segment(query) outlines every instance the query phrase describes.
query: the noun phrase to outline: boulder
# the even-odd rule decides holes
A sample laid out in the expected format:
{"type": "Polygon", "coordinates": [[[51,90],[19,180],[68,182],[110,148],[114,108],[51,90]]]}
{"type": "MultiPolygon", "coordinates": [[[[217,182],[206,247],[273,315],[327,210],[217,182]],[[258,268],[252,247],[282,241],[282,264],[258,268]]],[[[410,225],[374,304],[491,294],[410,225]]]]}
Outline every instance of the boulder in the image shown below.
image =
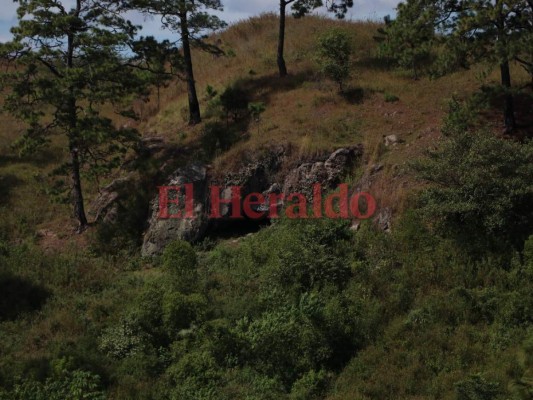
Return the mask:
{"type": "Polygon", "coordinates": [[[399,143],[400,143],[399,139],[397,135],[393,134],[394,135],[389,135],[384,137],[385,144],[387,147],[394,146],[395,146],[399,143]]]}
{"type": "MultiPolygon", "coordinates": [[[[207,205],[208,203],[208,189],[207,168],[199,164],[192,164],[175,172],[174,176],[166,183],[166,186],[178,186],[186,184],[194,184],[194,219],[188,219],[183,218],[177,219],[161,219],[159,216],[159,197],[157,196],[151,203],[151,217],[149,223],[149,228],[145,234],[142,249],[142,254],[144,257],[160,255],[168,244],[175,240],[184,240],[192,242],[201,239],[207,231],[208,225],[207,205]]],[[[184,204],[184,194],[179,194],[181,204],[184,204]]],[[[177,212],[170,207],[170,214],[177,212]]]]}
{"type": "Polygon", "coordinates": [[[357,146],[355,147],[339,149],[333,153],[324,161],[317,161],[313,163],[305,163],[292,170],[286,175],[283,186],[283,192],[286,196],[292,193],[303,193],[310,202],[313,197],[313,185],[320,184],[324,190],[333,189],[340,181],[348,171],[363,154],[363,146],[357,146]]]}
{"type": "Polygon", "coordinates": [[[95,222],[113,223],[117,222],[121,199],[128,196],[128,193],[135,181],[135,178],[133,174],[129,174],[121,178],[115,180],[104,188],[100,190],[99,194],[95,200],[91,204],[89,210],[89,214],[93,217],[95,222]]]}

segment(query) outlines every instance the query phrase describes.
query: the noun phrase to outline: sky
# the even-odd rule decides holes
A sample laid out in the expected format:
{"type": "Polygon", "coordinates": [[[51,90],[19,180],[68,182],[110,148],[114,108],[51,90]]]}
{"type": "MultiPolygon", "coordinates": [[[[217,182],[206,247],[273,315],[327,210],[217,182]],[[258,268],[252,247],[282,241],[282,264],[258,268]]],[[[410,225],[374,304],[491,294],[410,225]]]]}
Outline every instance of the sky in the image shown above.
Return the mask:
{"type": "MultiPolygon", "coordinates": [[[[223,20],[229,23],[234,23],[239,21],[264,12],[276,12],[279,6],[279,0],[223,0],[224,10],[220,15],[223,20]]],[[[399,1],[397,0],[356,0],[354,8],[349,11],[346,19],[380,19],[386,15],[394,13],[394,9],[399,1]]],[[[11,0],[0,0],[0,42],[4,42],[10,40],[10,28],[16,24],[16,13],[17,3],[11,0]]],[[[144,17],[138,14],[131,14],[130,19],[135,23],[143,26],[142,35],[145,36],[152,35],[162,39],[166,37],[167,33],[163,32],[160,28],[159,22],[153,19],[146,20],[144,17]]],[[[73,0],[65,0],[62,2],[66,5],[73,2],[73,0]]],[[[323,10],[318,10],[315,12],[323,12],[323,10]]]]}

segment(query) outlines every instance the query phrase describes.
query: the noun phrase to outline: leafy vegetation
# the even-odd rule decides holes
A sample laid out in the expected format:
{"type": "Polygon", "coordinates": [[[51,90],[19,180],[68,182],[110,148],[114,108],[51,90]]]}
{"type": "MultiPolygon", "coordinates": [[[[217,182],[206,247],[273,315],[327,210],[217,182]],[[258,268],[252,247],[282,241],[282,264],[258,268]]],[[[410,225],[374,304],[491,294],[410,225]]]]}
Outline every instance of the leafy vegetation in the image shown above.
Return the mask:
{"type": "Polygon", "coordinates": [[[3,88],[7,93],[3,109],[26,124],[26,131],[17,144],[22,154],[31,152],[48,143],[52,134],[62,134],[67,138],[70,160],[61,170],[71,177],[72,184],[66,190],[71,190],[74,213],[78,221],[80,232],[87,228],[88,223],[85,211],[81,175],[84,165],[92,165],[92,173],[102,173],[117,166],[121,157],[137,138],[137,131],[130,129],[117,129],[110,118],[102,115],[102,104],[115,104],[124,115],[132,115],[127,109],[127,100],[134,94],[141,94],[145,86],[143,80],[121,55],[134,39],[136,28],[120,15],[122,8],[120,2],[102,1],[95,5],[90,1],[80,1],[69,11],[59,3],[37,0],[20,2],[18,10],[19,24],[13,29],[14,37],[13,42],[3,45],[0,52],[4,61],[14,65],[2,74],[3,88]]]}
{"type": "Polygon", "coordinates": [[[334,30],[326,33],[318,39],[318,62],[323,73],[338,84],[341,93],[344,89],[344,83],[350,75],[350,59],[352,51],[349,37],[345,32],[334,30]]]}
{"type": "MultiPolygon", "coordinates": [[[[481,79],[491,84],[501,78],[481,68],[446,76],[436,82],[420,74],[416,83],[388,69],[372,39],[379,25],[374,23],[352,23],[312,17],[289,22],[288,46],[292,75],[280,80],[271,78],[276,66],[277,16],[267,15],[235,25],[202,43],[215,43],[233,56],[225,58],[202,50],[194,53],[198,84],[206,86],[204,124],[189,128],[189,88],[170,78],[181,63],[182,52],[173,45],[145,38],[135,42],[137,50],[130,73],[156,88],[157,110],[135,126],[149,136],[160,135],[168,142],[158,155],[127,164],[141,176],[142,187],[126,187],[132,197],[121,203],[115,227],[100,223],[84,235],[73,235],[65,206],[46,202],[44,176],[68,158],[68,135],[51,138],[50,152],[17,158],[9,145],[21,126],[4,116],[0,149],[0,399],[164,399],[224,400],[465,399],[525,400],[533,395],[533,229],[532,142],[526,137],[502,138],[491,118],[493,107],[474,95],[481,79]],[[378,220],[363,223],[335,220],[278,220],[249,236],[228,239],[213,237],[199,243],[171,242],[160,257],[145,260],[139,256],[139,242],[146,220],[152,180],[164,180],[167,163],[181,165],[201,159],[210,163],[209,173],[225,173],[225,162],[242,159],[272,143],[294,148],[293,164],[362,141],[366,149],[360,165],[345,178],[356,186],[368,185],[381,204],[378,220]],[[311,55],[321,51],[336,76],[349,88],[342,97],[333,94],[334,84],[322,78],[311,55]],[[388,233],[380,226],[388,209],[395,213],[388,233]],[[392,131],[399,139],[396,146],[385,146],[383,136],[392,131]],[[455,97],[442,126],[446,107],[441,100],[455,97]]],[[[529,72],[519,64],[509,64],[523,85],[530,80],[529,72]]],[[[327,3],[331,10],[345,13],[352,1],[327,3]]],[[[213,19],[195,8],[198,27],[213,19]]],[[[126,103],[144,107],[146,98],[125,97],[126,103]]],[[[98,188],[87,185],[88,197],[96,196],[98,188]]],[[[112,111],[106,99],[101,105],[102,114],[112,111]]],[[[109,125],[120,126],[122,119],[108,117],[109,125]]],[[[55,107],[43,107],[43,116],[54,111],[55,107]]],[[[218,1],[197,3],[219,7],[218,1]]],[[[312,7],[316,2],[297,2],[312,7]]],[[[414,53],[402,54],[412,61],[414,53]]]]}

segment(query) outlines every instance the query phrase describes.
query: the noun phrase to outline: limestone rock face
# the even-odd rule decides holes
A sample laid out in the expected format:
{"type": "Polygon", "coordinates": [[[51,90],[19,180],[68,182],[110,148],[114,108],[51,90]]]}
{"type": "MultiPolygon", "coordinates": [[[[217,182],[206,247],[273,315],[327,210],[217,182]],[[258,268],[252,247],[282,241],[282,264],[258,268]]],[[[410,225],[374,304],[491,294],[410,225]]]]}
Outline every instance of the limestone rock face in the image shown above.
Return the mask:
{"type": "MultiPolygon", "coordinates": [[[[159,216],[159,198],[157,197],[151,202],[151,217],[149,223],[149,227],[144,237],[142,249],[142,255],[146,257],[160,255],[166,246],[172,241],[177,240],[195,241],[201,239],[207,231],[208,225],[208,212],[207,207],[208,201],[208,185],[207,170],[205,166],[198,164],[193,164],[178,170],[165,186],[179,186],[187,184],[193,184],[194,190],[194,202],[193,219],[182,218],[176,219],[161,219],[159,216]]],[[[185,199],[183,193],[179,194],[172,192],[170,198],[179,200],[180,204],[185,204],[185,199]]],[[[170,204],[169,209],[170,214],[174,214],[177,210],[170,204]]]]}
{"type": "Polygon", "coordinates": [[[89,208],[89,214],[93,217],[95,222],[114,223],[117,221],[120,207],[120,203],[123,198],[127,197],[128,193],[135,184],[135,178],[132,173],[115,180],[107,186],[100,190],[98,197],[92,202],[89,208]]]}
{"type": "Polygon", "coordinates": [[[313,194],[313,185],[320,184],[324,190],[333,189],[347,172],[349,168],[355,164],[363,154],[363,146],[358,146],[350,148],[342,148],[334,152],[324,161],[319,161],[312,163],[305,163],[290,171],[285,178],[283,186],[283,192],[286,196],[292,193],[302,193],[311,201],[313,194]]]}
{"type": "MultiPolygon", "coordinates": [[[[208,177],[207,166],[196,164],[190,165],[175,172],[165,185],[170,186],[181,186],[187,184],[194,184],[194,219],[160,219],[159,198],[155,198],[151,204],[151,214],[142,249],[142,256],[151,256],[160,255],[166,246],[174,240],[184,240],[193,242],[202,239],[210,227],[216,226],[217,221],[209,221],[211,210],[210,188],[214,186],[220,187],[220,199],[231,200],[232,196],[231,187],[240,187],[241,202],[251,193],[261,193],[266,196],[271,193],[284,194],[300,193],[307,196],[308,202],[312,200],[314,184],[320,184],[324,191],[335,188],[349,170],[363,155],[363,145],[349,148],[342,148],[327,156],[312,162],[306,162],[287,165],[285,148],[275,148],[247,163],[236,171],[217,178],[208,177]]],[[[173,192],[174,197],[170,196],[171,200],[179,200],[180,207],[169,205],[169,211],[171,215],[183,209],[185,202],[184,195],[173,192]]],[[[220,212],[220,221],[231,222],[231,205],[222,204],[220,212]]],[[[269,203],[258,207],[257,211],[269,210],[269,203]]],[[[280,209],[283,203],[277,204],[280,209]]]]}

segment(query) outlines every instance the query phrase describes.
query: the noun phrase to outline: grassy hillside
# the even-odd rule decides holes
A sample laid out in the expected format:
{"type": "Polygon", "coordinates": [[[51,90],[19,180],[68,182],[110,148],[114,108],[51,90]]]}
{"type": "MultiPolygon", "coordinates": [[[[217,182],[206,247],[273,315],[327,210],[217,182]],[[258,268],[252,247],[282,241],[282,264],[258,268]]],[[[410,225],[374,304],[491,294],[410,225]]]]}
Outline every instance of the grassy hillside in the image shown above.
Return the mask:
{"type": "MultiPolygon", "coordinates": [[[[369,191],[397,216],[392,234],[384,233],[368,222],[356,232],[344,221],[281,221],[253,235],[235,240],[206,240],[193,246],[179,241],[169,246],[162,258],[142,259],[137,249],[115,247],[115,241],[98,242],[97,226],[82,235],[75,235],[69,205],[53,202],[47,177],[67,156],[62,140],[54,140],[48,149],[34,156],[19,158],[10,147],[22,127],[3,114],[0,125],[0,399],[21,400],[61,399],[298,400],[384,400],[389,399],[522,400],[532,398],[533,246],[531,219],[533,145],[501,139],[500,111],[490,105],[481,114],[487,133],[464,132],[473,115],[459,110],[448,119],[448,138],[440,134],[453,95],[464,100],[499,78],[482,65],[436,80],[412,80],[408,72],[391,69],[378,58],[374,35],[380,24],[373,22],[342,22],[315,17],[288,21],[286,60],[290,75],[280,80],[276,73],[277,21],[275,15],[265,15],[239,23],[209,39],[224,49],[226,56],[217,57],[196,51],[194,57],[204,122],[196,127],[187,126],[185,83],[177,81],[162,91],[160,111],[154,94],[148,102],[134,101],[142,120],[134,124],[145,137],[160,136],[179,150],[177,160],[157,160],[181,163],[198,158],[211,163],[214,171],[222,174],[247,156],[271,145],[291,145],[293,158],[304,158],[361,142],[366,148],[362,167],[346,179],[353,184],[373,169],[369,191]],[[220,93],[233,84],[245,91],[253,102],[263,102],[266,110],[258,120],[246,119],[238,125],[238,137],[230,147],[207,156],[202,141],[205,127],[222,120],[206,90],[210,86],[220,93]],[[352,37],[353,53],[352,75],[343,96],[319,71],[314,59],[317,37],[331,27],[342,28],[352,37]],[[433,158],[414,169],[407,165],[436,148],[433,158]],[[384,137],[395,133],[401,141],[397,146],[385,147],[384,137]],[[420,195],[418,189],[428,187],[422,176],[436,184],[420,195]]],[[[86,203],[94,199],[100,187],[121,173],[86,183],[86,203]]],[[[525,74],[514,65],[516,86],[529,82],[525,74]]],[[[527,112],[530,103],[518,104],[527,112]]]]}
{"type": "MultiPolygon", "coordinates": [[[[375,22],[346,22],[314,17],[299,20],[289,19],[286,56],[290,76],[282,80],[278,79],[276,66],[277,20],[276,15],[264,15],[238,24],[212,39],[213,43],[219,44],[228,56],[219,58],[203,53],[195,53],[198,89],[203,98],[202,107],[204,111],[209,108],[206,93],[207,85],[221,92],[228,86],[236,84],[247,89],[253,101],[265,102],[266,108],[259,122],[254,122],[245,129],[246,138],[213,161],[218,168],[227,168],[240,158],[240,154],[273,144],[290,143],[298,149],[296,153],[303,157],[355,143],[363,143],[366,148],[365,164],[367,168],[378,163],[384,164],[384,172],[374,184],[373,192],[382,201],[384,207],[403,208],[402,203],[405,199],[404,188],[413,184],[393,178],[399,166],[417,157],[438,140],[443,119],[453,95],[463,99],[478,91],[484,85],[498,82],[498,71],[489,71],[482,65],[435,80],[425,77],[416,81],[411,78],[411,74],[393,69],[377,58],[377,42],[373,39],[380,24],[375,22]],[[336,84],[327,80],[319,73],[316,61],[316,40],[322,33],[336,26],[348,32],[353,46],[353,62],[352,73],[345,96],[338,95],[336,84]],[[393,149],[384,149],[383,137],[395,133],[404,144],[393,149]],[[396,96],[399,101],[389,101],[396,96]]],[[[154,101],[145,106],[148,121],[142,124],[142,131],[148,134],[162,135],[172,141],[187,143],[197,140],[202,127],[192,130],[187,127],[186,98],[185,84],[178,82],[163,93],[161,111],[156,113],[154,101]]],[[[520,67],[514,66],[515,84],[519,86],[529,82],[529,77],[520,67]]],[[[489,109],[486,114],[494,121],[495,131],[502,130],[498,109],[489,109]]],[[[210,122],[209,113],[204,122],[210,122]]]]}
{"type": "MultiPolygon", "coordinates": [[[[155,94],[148,102],[137,100],[133,108],[143,117],[140,123],[117,121],[137,127],[144,136],[162,136],[169,142],[184,147],[198,148],[203,125],[217,119],[211,115],[206,89],[209,85],[220,93],[228,86],[237,85],[247,90],[253,102],[263,102],[267,108],[258,121],[252,121],[242,127],[240,141],[213,161],[215,168],[221,172],[234,166],[240,155],[273,144],[287,143],[294,145],[296,157],[304,157],[348,145],[363,143],[366,149],[364,164],[367,170],[376,164],[383,164],[383,172],[373,181],[372,192],[382,202],[382,206],[400,210],[405,208],[406,194],[414,184],[407,175],[398,172],[407,161],[415,159],[438,140],[443,117],[453,96],[464,98],[477,91],[482,85],[498,81],[497,71],[486,74],[486,68],[481,65],[470,71],[461,71],[437,80],[426,77],[414,82],[409,73],[391,69],[377,58],[377,45],[373,38],[379,25],[375,22],[344,22],[315,17],[298,20],[289,19],[286,55],[290,76],[280,81],[276,73],[277,20],[275,15],[263,15],[237,24],[210,39],[224,50],[227,55],[218,57],[196,50],[194,57],[198,90],[204,115],[204,124],[193,128],[187,126],[187,96],[184,82],[174,81],[161,94],[159,111],[155,94]],[[315,59],[317,36],[333,27],[342,28],[351,36],[353,47],[353,68],[345,96],[339,95],[335,84],[320,75],[315,59]],[[404,144],[390,149],[383,146],[383,136],[396,134],[404,144]]],[[[9,189],[13,207],[20,207],[35,230],[51,230],[55,236],[71,235],[67,207],[51,207],[45,194],[29,195],[40,189],[34,180],[35,176],[45,175],[56,167],[65,155],[62,143],[56,142],[40,156],[41,163],[36,158],[18,159],[8,148],[17,137],[21,127],[3,114],[0,141],[1,158],[0,171],[2,175],[18,177],[19,182],[9,189]]],[[[499,110],[487,110],[496,130],[500,129],[499,110]]],[[[527,75],[515,66],[515,82],[518,86],[527,81],[527,75]]],[[[87,203],[94,198],[97,188],[95,183],[88,183],[87,203]]]]}

